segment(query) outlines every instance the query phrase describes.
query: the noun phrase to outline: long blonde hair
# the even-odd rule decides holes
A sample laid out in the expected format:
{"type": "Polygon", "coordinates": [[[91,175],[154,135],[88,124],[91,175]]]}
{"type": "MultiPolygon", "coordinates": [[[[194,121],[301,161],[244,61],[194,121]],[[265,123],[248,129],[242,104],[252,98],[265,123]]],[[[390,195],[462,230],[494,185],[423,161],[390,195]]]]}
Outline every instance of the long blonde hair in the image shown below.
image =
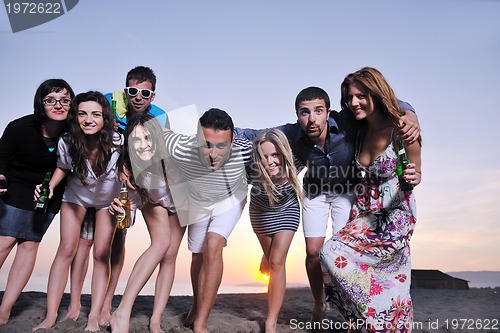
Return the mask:
{"type": "Polygon", "coordinates": [[[259,134],[253,142],[252,155],[253,166],[252,171],[257,173],[256,177],[260,182],[268,196],[270,206],[273,206],[279,199],[277,196],[276,186],[272,181],[269,172],[268,166],[261,148],[261,144],[265,142],[270,142],[275,146],[278,153],[283,156],[284,171],[300,202],[302,202],[302,189],[297,174],[297,170],[294,164],[294,160],[290,146],[286,137],[279,129],[269,129],[259,134]]]}

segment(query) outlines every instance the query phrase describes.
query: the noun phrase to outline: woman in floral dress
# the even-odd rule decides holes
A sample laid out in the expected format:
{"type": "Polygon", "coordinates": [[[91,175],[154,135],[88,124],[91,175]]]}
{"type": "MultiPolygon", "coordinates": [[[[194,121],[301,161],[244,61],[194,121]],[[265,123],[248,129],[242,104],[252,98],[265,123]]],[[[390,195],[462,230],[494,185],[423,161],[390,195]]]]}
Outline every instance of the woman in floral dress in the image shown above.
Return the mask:
{"type": "MultiPolygon", "coordinates": [[[[341,105],[351,110],[358,121],[362,122],[357,142],[356,162],[359,168],[362,179],[356,190],[357,199],[353,207],[351,217],[346,226],[325,243],[320,253],[320,258],[324,271],[325,289],[327,300],[332,302],[350,324],[350,332],[365,329],[369,332],[410,332],[412,320],[412,303],[410,295],[410,285],[411,267],[409,242],[416,223],[415,201],[412,191],[404,192],[400,190],[396,168],[397,156],[395,148],[397,129],[402,114],[396,96],[380,72],[374,68],[366,67],[345,77],[341,87],[341,105]]],[[[404,176],[407,182],[413,185],[419,184],[421,179],[420,158],[421,139],[411,143],[404,142],[408,157],[411,162],[404,176]]]]}

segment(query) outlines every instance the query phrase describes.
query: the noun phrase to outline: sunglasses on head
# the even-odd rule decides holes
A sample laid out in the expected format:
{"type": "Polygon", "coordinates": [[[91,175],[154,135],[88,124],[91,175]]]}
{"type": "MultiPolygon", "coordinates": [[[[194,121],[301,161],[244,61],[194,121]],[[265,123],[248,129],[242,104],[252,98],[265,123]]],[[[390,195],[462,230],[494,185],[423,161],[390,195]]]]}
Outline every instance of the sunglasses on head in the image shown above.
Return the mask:
{"type": "Polygon", "coordinates": [[[143,98],[147,99],[151,97],[154,92],[151,90],[147,89],[143,89],[132,87],[126,87],[125,90],[128,95],[133,97],[140,93],[143,98]]]}

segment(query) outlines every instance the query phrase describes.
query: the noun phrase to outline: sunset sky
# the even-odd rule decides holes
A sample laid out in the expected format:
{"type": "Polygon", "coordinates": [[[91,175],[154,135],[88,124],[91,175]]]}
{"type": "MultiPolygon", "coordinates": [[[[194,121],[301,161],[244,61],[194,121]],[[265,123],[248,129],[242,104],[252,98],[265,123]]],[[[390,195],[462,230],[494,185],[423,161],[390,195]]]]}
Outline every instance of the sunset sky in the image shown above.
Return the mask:
{"type": "MultiPolygon", "coordinates": [[[[0,76],[3,81],[0,96],[2,105],[1,132],[9,121],[32,112],[33,96],[39,84],[47,78],[65,78],[77,92],[96,90],[106,92],[123,89],[126,72],[139,64],[153,68],[158,78],[155,103],[170,113],[173,130],[189,133],[196,124],[192,120],[209,108],[218,107],[229,112],[237,126],[259,128],[296,121],[294,99],[300,90],[309,86],[322,86],[330,95],[333,110],[339,108],[340,83],[347,74],[365,66],[374,66],[383,73],[400,98],[412,104],[419,117],[423,139],[422,158],[423,180],[415,191],[418,211],[417,225],[411,244],[413,268],[448,271],[471,270],[500,270],[500,157],[497,146],[500,111],[497,102],[500,83],[500,1],[430,1],[328,1],[259,1],[108,1],[84,0],[63,16],[37,27],[22,32],[12,33],[5,10],[0,9],[0,76]],[[186,125],[177,119],[184,113],[174,110],[191,105],[186,125]]],[[[224,252],[225,264],[224,284],[255,283],[262,250],[251,228],[246,208],[224,252]]],[[[304,265],[304,241],[301,226],[293,241],[288,258],[288,282],[307,283],[304,265]]],[[[128,233],[126,267],[122,277],[126,279],[135,260],[148,245],[149,237],[141,219],[128,233]]],[[[59,221],[57,217],[41,244],[35,275],[47,276],[58,243],[59,221]]],[[[184,241],[179,255],[176,282],[189,282],[190,254],[184,241]]],[[[13,252],[1,272],[9,268],[13,252]]]]}

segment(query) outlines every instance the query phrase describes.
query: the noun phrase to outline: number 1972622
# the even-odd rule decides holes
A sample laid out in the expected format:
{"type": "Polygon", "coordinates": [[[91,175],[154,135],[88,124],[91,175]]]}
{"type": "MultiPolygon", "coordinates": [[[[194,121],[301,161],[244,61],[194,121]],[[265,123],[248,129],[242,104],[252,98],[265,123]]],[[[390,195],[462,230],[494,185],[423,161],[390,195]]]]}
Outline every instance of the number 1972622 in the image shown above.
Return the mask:
{"type": "Polygon", "coordinates": [[[8,2],[5,4],[8,15],[9,14],[61,14],[61,4],[58,2],[35,3],[27,2],[8,2]]]}

